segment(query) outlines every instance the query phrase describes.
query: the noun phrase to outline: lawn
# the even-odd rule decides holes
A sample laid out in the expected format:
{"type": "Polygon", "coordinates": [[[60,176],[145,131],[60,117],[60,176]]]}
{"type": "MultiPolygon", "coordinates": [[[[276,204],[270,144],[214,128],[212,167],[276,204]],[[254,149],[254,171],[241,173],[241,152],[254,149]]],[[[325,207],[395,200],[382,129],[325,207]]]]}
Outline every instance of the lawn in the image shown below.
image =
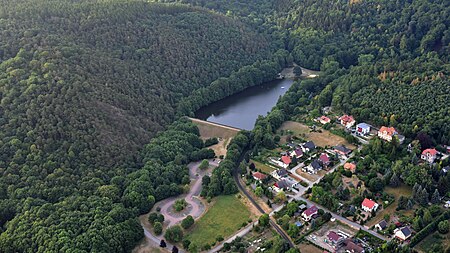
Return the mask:
{"type": "Polygon", "coordinates": [[[251,160],[251,163],[254,163],[256,168],[260,170],[265,173],[269,174],[275,170],[276,170],[276,168],[268,166],[269,165],[264,164],[254,160],[251,160]]]}
{"type": "MultiPolygon", "coordinates": [[[[295,135],[300,136],[304,139],[310,140],[314,142],[318,146],[322,147],[329,146],[334,146],[342,144],[346,146],[351,149],[355,149],[355,146],[347,142],[343,137],[333,134],[327,130],[321,129],[322,133],[316,132],[310,132],[309,127],[303,124],[297,122],[291,121],[285,121],[279,129],[280,130],[291,130],[295,135]]],[[[286,143],[285,138],[282,138],[282,143],[286,143]]]]}
{"type": "Polygon", "coordinates": [[[449,248],[450,244],[450,233],[443,235],[438,233],[440,232],[436,232],[428,236],[419,244],[414,248],[420,252],[428,252],[432,249],[435,244],[442,245],[444,249],[444,251],[449,248]]]}
{"type": "Polygon", "coordinates": [[[250,218],[250,213],[245,206],[236,196],[232,195],[233,196],[221,196],[217,197],[212,207],[194,224],[193,228],[189,230],[186,238],[200,247],[206,244],[211,244],[215,242],[217,237],[221,236],[225,239],[235,233],[242,225],[245,222],[250,218]]]}

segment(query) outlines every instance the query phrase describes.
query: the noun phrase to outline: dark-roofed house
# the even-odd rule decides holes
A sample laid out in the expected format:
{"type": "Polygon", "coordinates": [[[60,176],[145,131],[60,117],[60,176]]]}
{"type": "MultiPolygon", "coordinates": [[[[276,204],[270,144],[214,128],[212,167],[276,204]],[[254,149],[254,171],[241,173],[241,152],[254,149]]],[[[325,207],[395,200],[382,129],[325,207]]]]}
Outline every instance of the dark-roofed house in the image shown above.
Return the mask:
{"type": "Polygon", "coordinates": [[[281,180],[275,183],[273,188],[274,188],[275,191],[278,192],[285,190],[289,190],[290,186],[289,181],[288,183],[285,179],[281,180]]]}
{"type": "Polygon", "coordinates": [[[303,152],[302,149],[298,148],[295,149],[295,150],[290,153],[291,158],[292,157],[301,158],[303,156],[303,152]]]}
{"type": "Polygon", "coordinates": [[[401,227],[403,228],[396,229],[394,232],[395,237],[402,241],[404,241],[411,237],[412,233],[409,227],[401,227]]]}
{"type": "Polygon", "coordinates": [[[314,143],[315,142],[309,141],[305,143],[302,146],[303,153],[304,152],[308,152],[313,151],[316,147],[314,143]]]}
{"type": "Polygon", "coordinates": [[[271,175],[278,180],[280,180],[282,178],[287,176],[288,175],[288,171],[285,169],[277,169],[279,170],[274,170],[271,175]]]}
{"type": "Polygon", "coordinates": [[[365,252],[364,248],[358,245],[350,239],[346,239],[343,243],[344,246],[343,247],[344,252],[349,253],[365,253],[365,252]]]}
{"type": "Polygon", "coordinates": [[[338,145],[334,147],[334,151],[340,155],[344,155],[346,156],[352,152],[352,150],[347,148],[346,146],[342,145],[338,145]]]}
{"type": "Polygon", "coordinates": [[[308,166],[307,166],[302,169],[309,173],[313,174],[317,174],[318,171],[322,169],[322,166],[318,159],[313,160],[308,166]]]}
{"type": "Polygon", "coordinates": [[[386,221],[385,220],[381,220],[378,224],[375,225],[375,228],[379,230],[383,230],[388,227],[386,226],[388,225],[386,221]]]}
{"type": "Polygon", "coordinates": [[[305,221],[307,221],[311,220],[311,219],[314,215],[318,214],[318,208],[314,205],[304,211],[302,214],[302,216],[305,221]]]}

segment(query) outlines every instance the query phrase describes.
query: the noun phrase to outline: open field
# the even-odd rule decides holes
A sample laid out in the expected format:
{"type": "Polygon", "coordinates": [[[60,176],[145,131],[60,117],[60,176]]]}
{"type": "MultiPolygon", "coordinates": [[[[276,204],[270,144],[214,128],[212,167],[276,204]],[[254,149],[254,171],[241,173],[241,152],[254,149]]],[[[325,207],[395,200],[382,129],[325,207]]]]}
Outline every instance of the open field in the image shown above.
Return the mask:
{"type": "Polygon", "coordinates": [[[255,164],[255,167],[265,173],[269,174],[275,170],[277,169],[275,167],[271,167],[267,165],[254,160],[251,160],[250,162],[255,164]]]}
{"type": "MultiPolygon", "coordinates": [[[[297,122],[291,121],[285,121],[279,129],[280,130],[289,130],[293,131],[296,136],[300,135],[302,138],[313,141],[316,145],[322,147],[329,146],[333,146],[342,144],[346,146],[351,149],[355,149],[356,147],[346,141],[343,137],[333,134],[326,130],[321,129],[322,133],[316,132],[310,132],[310,128],[303,124],[297,122]]],[[[282,142],[286,142],[285,138],[282,138],[282,142]]]]}
{"type": "Polygon", "coordinates": [[[215,137],[219,138],[219,143],[208,147],[214,150],[216,155],[218,156],[222,155],[226,155],[227,147],[230,141],[239,131],[239,129],[219,125],[209,122],[193,118],[190,118],[194,124],[196,124],[199,129],[201,139],[204,140],[215,137]]]}
{"type": "MultiPolygon", "coordinates": [[[[388,214],[392,217],[396,210],[400,196],[404,196],[409,198],[412,194],[412,188],[408,186],[403,184],[396,188],[389,187],[389,186],[384,189],[385,192],[389,194],[394,195],[395,201],[390,205],[386,208],[378,212],[376,217],[371,219],[367,224],[369,227],[374,225],[378,223],[382,218],[383,220],[384,215],[388,214]]],[[[412,215],[412,210],[407,211],[403,210],[401,212],[407,216],[409,211],[412,215]]]]}
{"type": "Polygon", "coordinates": [[[302,243],[300,243],[298,248],[299,248],[301,252],[316,253],[323,253],[323,250],[319,248],[312,244],[302,243]]]}
{"type": "Polygon", "coordinates": [[[437,245],[442,245],[444,252],[449,252],[445,250],[450,248],[450,233],[443,235],[438,232],[435,232],[428,236],[419,243],[414,249],[418,250],[419,252],[426,253],[431,251],[434,245],[439,244],[437,245]]]}
{"type": "Polygon", "coordinates": [[[221,236],[226,238],[236,232],[241,227],[243,223],[247,221],[251,215],[245,206],[236,196],[232,195],[233,196],[221,196],[217,197],[214,204],[209,209],[194,225],[187,233],[187,239],[201,247],[206,244],[211,244],[216,241],[216,237],[221,236]]]}

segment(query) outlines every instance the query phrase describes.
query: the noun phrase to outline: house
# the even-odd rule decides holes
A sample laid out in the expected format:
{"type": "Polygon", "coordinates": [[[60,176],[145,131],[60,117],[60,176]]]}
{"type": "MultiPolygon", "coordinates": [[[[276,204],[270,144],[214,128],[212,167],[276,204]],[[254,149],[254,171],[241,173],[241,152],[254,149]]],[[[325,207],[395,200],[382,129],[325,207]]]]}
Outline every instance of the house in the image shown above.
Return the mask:
{"type": "Polygon", "coordinates": [[[353,173],[355,173],[356,169],[356,164],[352,163],[348,163],[348,162],[344,164],[344,169],[349,170],[353,173]]]}
{"type": "Polygon", "coordinates": [[[339,118],[341,125],[342,125],[347,128],[350,128],[356,123],[353,117],[348,115],[343,115],[343,116],[339,118]]]}
{"type": "Polygon", "coordinates": [[[322,115],[318,120],[321,124],[326,124],[331,122],[330,118],[327,117],[322,115]]]}
{"type": "Polygon", "coordinates": [[[399,239],[399,240],[404,241],[411,237],[412,233],[409,227],[401,227],[403,228],[399,228],[395,230],[394,231],[394,236],[399,239]]]}
{"type": "Polygon", "coordinates": [[[378,224],[375,225],[375,228],[381,231],[382,230],[383,230],[388,227],[386,226],[388,225],[386,221],[385,220],[381,220],[378,224]]]}
{"type": "Polygon", "coordinates": [[[365,136],[369,134],[371,129],[371,126],[369,124],[365,123],[359,123],[356,127],[356,134],[363,136],[365,136]]]}
{"type": "Polygon", "coordinates": [[[335,232],[334,231],[330,231],[327,236],[329,241],[332,245],[336,245],[340,243],[343,239],[343,237],[339,235],[335,232]]]}
{"type": "Polygon", "coordinates": [[[291,164],[291,160],[290,156],[286,155],[285,155],[281,157],[281,161],[288,166],[289,166],[290,162],[291,164]]]}
{"type": "Polygon", "coordinates": [[[388,127],[382,126],[378,132],[378,137],[386,141],[391,142],[394,136],[397,136],[398,139],[400,144],[403,143],[403,142],[405,138],[404,136],[398,134],[397,130],[393,127],[388,127]]]}
{"type": "Polygon", "coordinates": [[[264,174],[259,172],[255,172],[254,174],[253,172],[253,176],[254,180],[261,182],[267,178],[268,177],[264,174]]]}
{"type": "Polygon", "coordinates": [[[364,211],[369,212],[376,211],[379,205],[374,201],[370,199],[366,198],[363,201],[361,206],[364,211]]]}
{"type": "Polygon", "coordinates": [[[291,152],[290,155],[292,157],[296,157],[297,159],[302,157],[303,156],[303,152],[302,149],[298,148],[297,148],[291,152]]]}
{"type": "Polygon", "coordinates": [[[302,151],[304,152],[308,152],[313,151],[316,147],[314,143],[315,142],[309,141],[305,143],[300,147],[302,147],[302,151]]]}
{"type": "Polygon", "coordinates": [[[314,205],[304,211],[302,214],[303,219],[306,221],[310,221],[313,216],[318,214],[318,208],[314,205]]]}
{"type": "Polygon", "coordinates": [[[444,205],[445,208],[450,208],[450,201],[448,200],[447,200],[444,205]]]}
{"type": "Polygon", "coordinates": [[[435,161],[437,153],[437,150],[433,148],[434,149],[427,149],[423,150],[421,155],[421,159],[426,161],[431,164],[435,161]]]}
{"type": "Polygon", "coordinates": [[[318,159],[316,159],[307,166],[303,168],[304,171],[309,173],[312,174],[317,174],[318,171],[322,169],[322,166],[318,159]]]}
{"type": "Polygon", "coordinates": [[[280,180],[282,178],[287,176],[288,175],[288,171],[285,169],[278,169],[280,170],[276,170],[271,173],[271,174],[275,179],[280,180]]]}
{"type": "Polygon", "coordinates": [[[307,209],[307,208],[306,204],[302,204],[300,205],[299,206],[299,210],[303,210],[302,211],[306,209],[307,209]]]}
{"type": "Polygon", "coordinates": [[[284,190],[288,190],[290,189],[290,185],[287,181],[283,179],[283,180],[278,181],[273,185],[273,189],[277,192],[284,191],[284,190]]]}
{"type": "Polygon", "coordinates": [[[318,160],[319,160],[323,167],[325,167],[329,165],[330,164],[330,160],[327,154],[326,153],[322,153],[319,158],[318,160]]]}
{"type": "Polygon", "coordinates": [[[334,152],[340,155],[345,156],[349,155],[352,151],[353,150],[349,149],[344,145],[339,145],[334,147],[334,152]]]}
{"type": "Polygon", "coordinates": [[[344,252],[349,253],[365,253],[365,252],[364,248],[360,246],[354,242],[350,239],[346,239],[343,243],[344,246],[343,247],[344,252]]]}

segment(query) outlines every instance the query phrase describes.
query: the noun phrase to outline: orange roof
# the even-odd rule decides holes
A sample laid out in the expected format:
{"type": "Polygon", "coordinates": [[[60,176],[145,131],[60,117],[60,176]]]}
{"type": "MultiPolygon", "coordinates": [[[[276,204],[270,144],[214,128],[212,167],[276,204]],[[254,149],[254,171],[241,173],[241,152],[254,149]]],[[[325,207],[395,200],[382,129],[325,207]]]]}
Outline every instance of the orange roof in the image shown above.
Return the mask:
{"type": "Polygon", "coordinates": [[[347,115],[343,115],[340,119],[342,121],[346,123],[348,123],[354,121],[354,118],[351,116],[347,115]]]}
{"type": "Polygon", "coordinates": [[[435,156],[437,154],[437,150],[435,149],[426,149],[421,153],[425,155],[425,154],[429,153],[431,155],[435,156]]]}
{"type": "Polygon", "coordinates": [[[345,163],[344,165],[344,169],[346,169],[354,171],[356,168],[356,164],[352,163],[345,163]]]}
{"type": "Polygon", "coordinates": [[[387,132],[388,135],[392,136],[396,133],[397,133],[396,129],[393,127],[388,127],[382,126],[379,131],[382,132],[387,132]]]}
{"type": "Polygon", "coordinates": [[[371,209],[375,206],[376,202],[374,202],[374,201],[367,198],[366,197],[362,203],[362,206],[364,206],[370,209],[371,209]]]}
{"type": "Polygon", "coordinates": [[[330,120],[331,119],[325,116],[322,116],[319,118],[323,121],[329,122],[330,120]]]}
{"type": "Polygon", "coordinates": [[[292,163],[291,162],[291,158],[288,156],[282,156],[282,158],[281,158],[283,162],[283,163],[288,164],[292,163]]]}
{"type": "Polygon", "coordinates": [[[253,172],[253,177],[258,179],[261,180],[265,179],[267,176],[264,174],[259,172],[255,172],[254,174],[253,172]]]}

